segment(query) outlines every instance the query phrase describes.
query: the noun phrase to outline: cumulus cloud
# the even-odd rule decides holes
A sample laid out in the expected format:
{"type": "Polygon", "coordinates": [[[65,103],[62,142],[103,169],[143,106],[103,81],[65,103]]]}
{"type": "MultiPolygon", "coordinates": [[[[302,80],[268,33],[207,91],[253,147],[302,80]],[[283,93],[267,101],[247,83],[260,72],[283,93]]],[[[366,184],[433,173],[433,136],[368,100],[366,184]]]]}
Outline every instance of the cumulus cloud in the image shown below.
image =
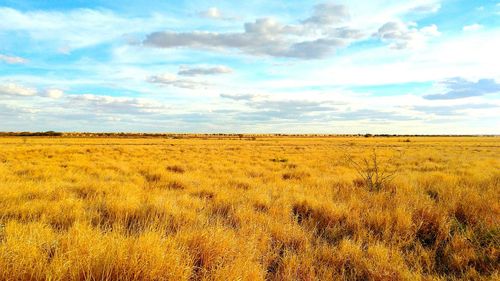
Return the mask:
{"type": "Polygon", "coordinates": [[[317,58],[321,58],[325,57],[333,52],[332,46],[340,47],[345,45],[343,41],[338,39],[333,38],[331,39],[320,39],[309,41],[305,41],[293,44],[287,52],[286,56],[291,57],[304,59],[317,58]]]}
{"type": "Polygon", "coordinates": [[[343,5],[338,5],[331,3],[323,3],[315,6],[313,13],[310,17],[303,21],[304,23],[322,25],[327,25],[339,23],[343,22],[349,18],[349,13],[347,7],[343,5]]]}
{"type": "Polygon", "coordinates": [[[456,77],[458,78],[452,78],[441,82],[447,89],[446,93],[440,94],[427,95],[423,98],[430,100],[447,100],[464,98],[480,96],[488,94],[499,93],[500,91],[500,84],[493,79],[481,79],[476,82],[469,81],[462,78],[456,77]]]}
{"type": "Polygon", "coordinates": [[[155,75],[150,77],[148,80],[150,83],[154,83],[164,85],[176,87],[181,88],[190,89],[205,88],[209,86],[210,84],[205,82],[195,81],[196,80],[178,78],[176,75],[168,73],[164,73],[166,74],[155,75]]]}
{"type": "Polygon", "coordinates": [[[265,55],[277,57],[287,57],[307,59],[312,59],[321,58],[329,54],[336,48],[345,45],[338,39],[320,39],[309,41],[303,41],[295,43],[286,42],[279,34],[271,34],[267,31],[247,31],[243,33],[229,33],[223,34],[219,33],[199,32],[184,33],[168,32],[156,32],[148,35],[144,43],[144,45],[162,48],[184,47],[197,48],[210,48],[214,49],[225,48],[234,48],[246,53],[254,55],[265,55]]]}
{"type": "Polygon", "coordinates": [[[13,83],[7,83],[5,84],[0,84],[0,95],[21,96],[34,96],[38,94],[38,93],[37,89],[13,83]]]}
{"type": "Polygon", "coordinates": [[[344,26],[345,27],[340,27],[334,28],[329,30],[328,33],[331,37],[337,38],[348,39],[359,39],[363,37],[364,33],[360,30],[344,26]]]}
{"type": "Polygon", "coordinates": [[[288,57],[302,59],[318,59],[329,55],[337,48],[347,45],[348,40],[360,38],[362,34],[357,30],[346,26],[340,27],[329,26],[341,22],[348,18],[348,12],[345,6],[329,4],[320,4],[315,7],[313,15],[297,25],[285,25],[271,18],[260,18],[244,24],[244,30],[240,32],[219,33],[198,31],[186,32],[161,31],[148,34],[143,41],[143,45],[160,48],[177,48],[181,47],[197,49],[206,49],[219,50],[227,48],[236,49],[244,53],[252,55],[262,55],[276,57],[288,57]]]}
{"type": "Polygon", "coordinates": [[[406,24],[402,22],[392,21],[393,22],[388,22],[381,26],[378,30],[374,35],[376,37],[385,42],[389,42],[389,47],[393,49],[399,49],[416,48],[421,47],[425,44],[428,39],[432,37],[439,36],[440,34],[437,26],[433,24],[419,29],[420,28],[415,27],[415,24],[406,24]]]}
{"type": "Polygon", "coordinates": [[[0,62],[4,62],[10,64],[23,64],[27,62],[27,60],[21,57],[13,56],[11,56],[0,54],[0,62]]]}
{"type": "Polygon", "coordinates": [[[476,24],[467,25],[463,27],[463,31],[477,31],[483,28],[483,26],[479,24],[476,23],[476,24]]]}
{"type": "Polygon", "coordinates": [[[230,68],[222,65],[217,65],[219,66],[205,67],[181,67],[178,73],[177,74],[181,76],[192,76],[207,75],[211,75],[228,74],[233,72],[234,71],[230,68]]]}

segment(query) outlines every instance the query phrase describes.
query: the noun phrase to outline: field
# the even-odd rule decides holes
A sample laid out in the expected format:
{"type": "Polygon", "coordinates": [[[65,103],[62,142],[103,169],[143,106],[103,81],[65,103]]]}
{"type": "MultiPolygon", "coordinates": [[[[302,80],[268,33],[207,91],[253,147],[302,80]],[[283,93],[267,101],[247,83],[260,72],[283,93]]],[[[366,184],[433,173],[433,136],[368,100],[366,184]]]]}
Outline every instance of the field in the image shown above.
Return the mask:
{"type": "Polygon", "coordinates": [[[500,280],[500,137],[309,137],[205,138],[122,138],[2,137],[0,144],[0,280],[459,280],[500,280]],[[387,170],[388,179],[373,187],[363,176],[374,170],[365,166],[364,158],[370,166],[375,152],[378,171],[387,170]]]}

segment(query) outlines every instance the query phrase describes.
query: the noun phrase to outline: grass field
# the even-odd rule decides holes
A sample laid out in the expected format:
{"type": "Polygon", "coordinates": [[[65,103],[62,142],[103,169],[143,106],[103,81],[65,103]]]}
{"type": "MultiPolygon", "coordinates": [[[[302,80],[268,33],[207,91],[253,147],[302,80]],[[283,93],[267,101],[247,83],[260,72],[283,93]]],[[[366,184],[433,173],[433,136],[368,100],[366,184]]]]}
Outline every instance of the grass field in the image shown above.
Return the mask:
{"type": "Polygon", "coordinates": [[[500,280],[500,137],[395,137],[387,138],[323,137],[259,137],[255,139],[79,138],[4,137],[0,142],[0,280],[352,280],[500,280]],[[379,170],[386,169],[394,177],[371,190],[363,178],[363,158],[371,161],[374,148],[379,170]],[[361,164],[360,176],[352,163],[361,164]]]}

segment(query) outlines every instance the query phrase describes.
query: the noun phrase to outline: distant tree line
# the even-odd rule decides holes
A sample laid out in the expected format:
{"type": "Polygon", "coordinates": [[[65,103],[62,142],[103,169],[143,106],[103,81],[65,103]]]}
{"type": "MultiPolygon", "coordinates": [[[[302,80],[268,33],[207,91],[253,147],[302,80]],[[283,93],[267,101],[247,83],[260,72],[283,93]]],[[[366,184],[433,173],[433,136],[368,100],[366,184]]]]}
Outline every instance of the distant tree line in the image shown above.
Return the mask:
{"type": "Polygon", "coordinates": [[[20,136],[24,137],[31,136],[49,136],[54,137],[59,136],[63,136],[64,134],[60,132],[51,131],[47,131],[45,132],[0,132],[0,136],[20,136]]]}
{"type": "Polygon", "coordinates": [[[363,137],[367,138],[376,137],[462,137],[485,136],[490,136],[494,137],[499,135],[427,135],[381,134],[310,134],[287,134],[281,133],[259,134],[214,133],[210,134],[178,133],[137,133],[115,132],[103,132],[99,133],[87,132],[64,132],[47,131],[43,132],[0,132],[0,136],[16,136],[27,137],[31,136],[68,137],[107,137],[140,138],[149,138],[154,137],[180,139],[189,138],[202,138],[237,139],[254,140],[258,137],[363,137]]]}

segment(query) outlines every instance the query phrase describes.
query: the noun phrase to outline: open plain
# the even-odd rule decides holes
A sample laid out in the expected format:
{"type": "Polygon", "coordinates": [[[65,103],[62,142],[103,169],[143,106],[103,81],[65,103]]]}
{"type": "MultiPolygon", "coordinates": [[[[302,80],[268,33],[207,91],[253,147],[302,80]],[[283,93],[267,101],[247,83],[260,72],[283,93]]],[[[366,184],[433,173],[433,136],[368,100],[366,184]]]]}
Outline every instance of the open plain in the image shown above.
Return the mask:
{"type": "Polygon", "coordinates": [[[500,251],[500,139],[496,137],[314,137],[259,136],[255,137],[186,137],[177,138],[126,138],[8,137],[0,138],[0,280],[384,280],[498,280],[500,251]],[[375,178],[364,178],[373,172],[388,176],[374,186],[375,178]]]}

